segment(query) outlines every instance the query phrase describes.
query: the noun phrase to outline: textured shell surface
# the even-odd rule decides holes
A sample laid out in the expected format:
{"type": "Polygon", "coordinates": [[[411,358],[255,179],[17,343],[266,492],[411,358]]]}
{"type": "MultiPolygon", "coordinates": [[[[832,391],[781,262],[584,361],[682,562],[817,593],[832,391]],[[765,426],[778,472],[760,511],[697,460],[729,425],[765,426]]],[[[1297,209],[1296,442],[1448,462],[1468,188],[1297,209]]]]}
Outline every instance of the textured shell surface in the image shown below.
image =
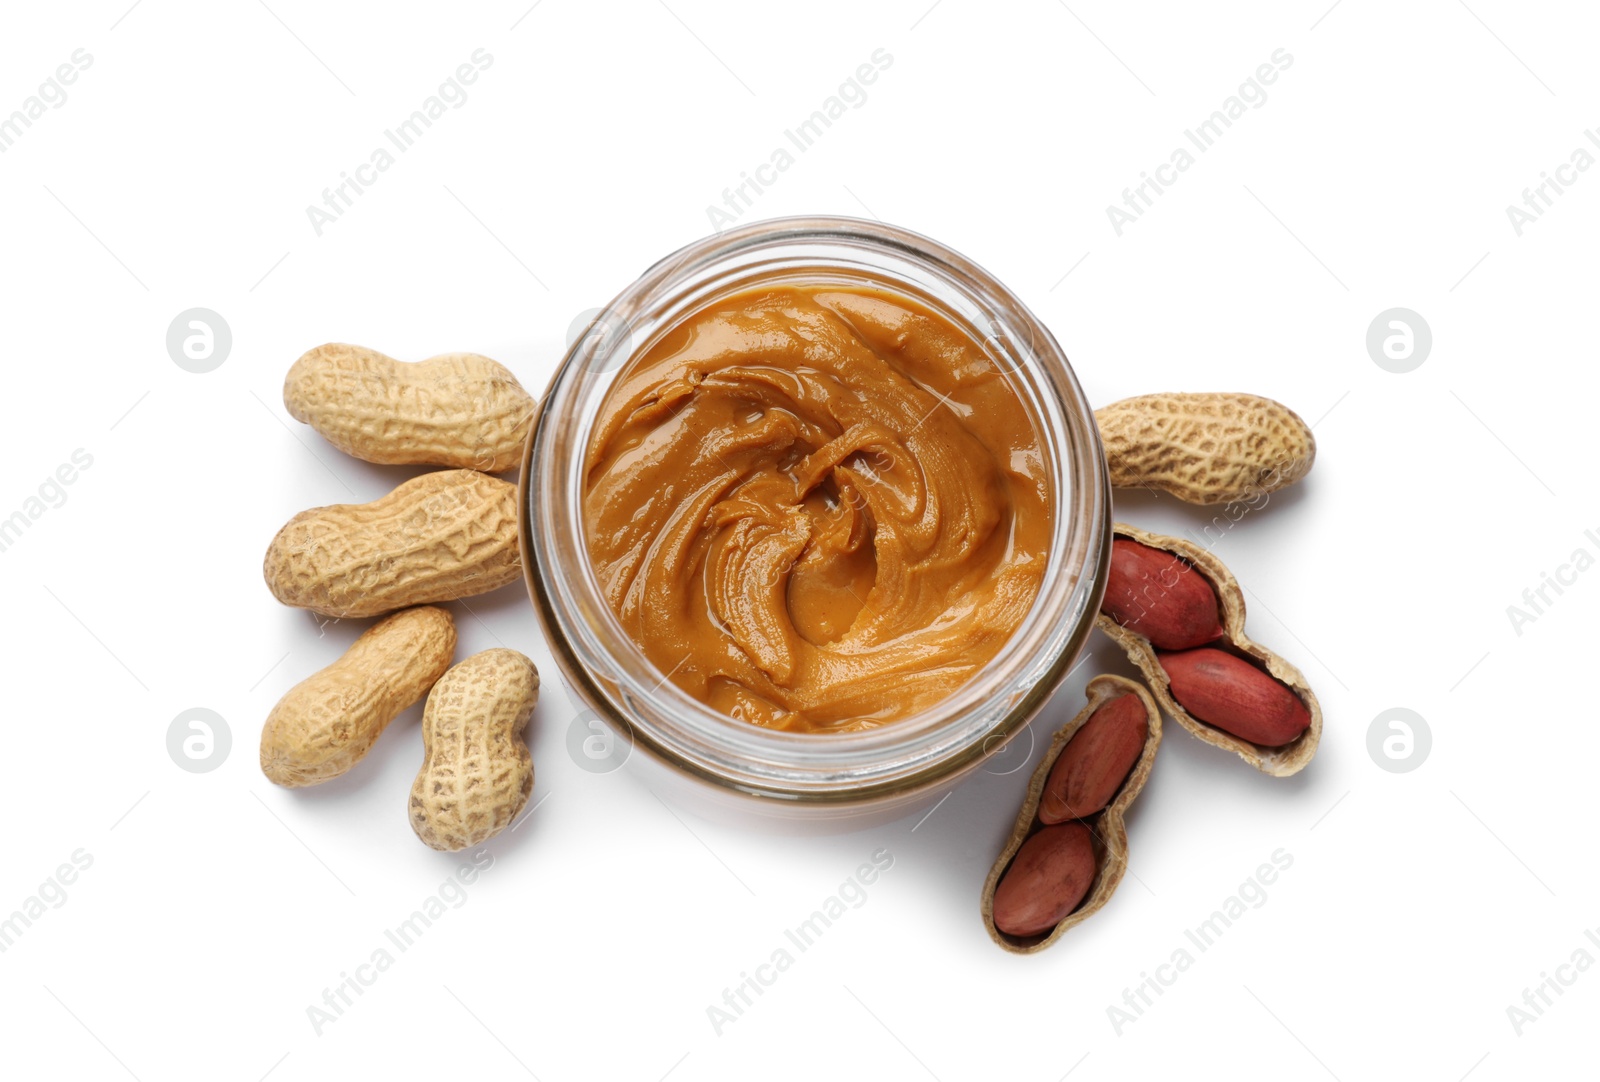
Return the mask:
{"type": "Polygon", "coordinates": [[[338,449],[366,461],[383,464],[426,464],[501,472],[516,466],[534,417],[536,403],[510,371],[489,357],[470,353],[448,353],[417,362],[402,362],[361,346],[332,343],[308,351],[291,368],[284,383],[284,404],[291,416],[311,426],[338,449]]]}
{"type": "Polygon", "coordinates": [[[1273,399],[1243,393],[1161,393],[1120,400],[1095,411],[1113,487],[1161,489],[1189,503],[1209,505],[1248,500],[1298,482],[1311,470],[1315,457],[1315,439],[1309,426],[1293,411],[1273,399]]]}
{"type": "Polygon", "coordinates": [[[539,676],[533,662],[517,651],[501,648],[476,654],[452,668],[433,688],[423,715],[424,759],[410,796],[410,820],[420,840],[435,849],[451,852],[480,844],[508,827],[531,795],[535,772],[523,734],[538,700],[539,676]]]}
{"type": "Polygon", "coordinates": [[[297,514],[274,538],[264,560],[264,576],[275,597],[282,603],[336,617],[374,616],[412,605],[446,601],[488,592],[521,578],[515,485],[471,469],[426,473],[399,486],[389,494],[367,504],[333,505],[297,514]]]}
{"type": "Polygon", "coordinates": [[[274,707],[263,726],[259,756],[263,773],[276,784],[294,788],[314,784],[342,775],[364,757],[387,726],[408,707],[422,699],[451,665],[457,640],[454,622],[448,611],[430,606],[397,612],[365,631],[337,661],[293,687],[274,707]]]}

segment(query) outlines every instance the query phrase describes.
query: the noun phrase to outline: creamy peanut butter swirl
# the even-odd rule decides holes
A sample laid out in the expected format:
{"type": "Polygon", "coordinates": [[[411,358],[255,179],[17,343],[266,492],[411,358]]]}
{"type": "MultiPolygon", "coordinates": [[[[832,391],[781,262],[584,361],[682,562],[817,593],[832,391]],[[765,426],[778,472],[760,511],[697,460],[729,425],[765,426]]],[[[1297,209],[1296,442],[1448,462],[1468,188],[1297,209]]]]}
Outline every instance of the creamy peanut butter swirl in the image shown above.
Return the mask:
{"type": "Polygon", "coordinates": [[[586,453],[586,542],[607,602],[653,663],[679,687],[733,717],[767,727],[805,731],[861,730],[909,716],[948,696],[990,659],[1021,622],[1040,588],[1051,527],[1052,503],[1037,433],[1014,387],[977,344],[946,318],[900,294],[855,289],[790,287],[740,294],[697,312],[629,366],[609,391],[586,453]]]}

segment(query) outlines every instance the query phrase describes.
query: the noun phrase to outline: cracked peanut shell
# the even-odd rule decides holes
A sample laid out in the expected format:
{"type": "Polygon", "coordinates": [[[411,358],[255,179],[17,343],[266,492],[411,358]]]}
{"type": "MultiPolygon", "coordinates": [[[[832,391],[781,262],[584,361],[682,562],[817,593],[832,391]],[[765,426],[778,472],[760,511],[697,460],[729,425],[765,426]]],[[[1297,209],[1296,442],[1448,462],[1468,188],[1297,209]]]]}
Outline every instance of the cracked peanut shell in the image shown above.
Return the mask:
{"type": "Polygon", "coordinates": [[[1101,612],[1096,618],[1097,626],[1120,646],[1148,680],[1152,692],[1164,710],[1186,730],[1204,742],[1235,753],[1264,773],[1280,777],[1291,776],[1305,767],[1315,755],[1322,730],[1322,715],[1318,701],[1299,669],[1269,649],[1254,642],[1244,632],[1246,613],[1242,589],[1228,568],[1209,551],[1183,539],[1150,533],[1123,523],[1113,524],[1113,539],[1126,539],[1179,557],[1210,584],[1217,595],[1225,635],[1219,641],[1288,688],[1305,705],[1310,724],[1294,740],[1279,746],[1258,745],[1195,717],[1172,696],[1169,678],[1148,638],[1101,612]]]}
{"type": "Polygon", "coordinates": [[[1113,675],[1100,675],[1091,680],[1086,687],[1087,705],[1053,737],[1046,753],[1031,778],[1009,838],[990,871],[980,894],[980,910],[987,932],[998,945],[1011,953],[1028,954],[1044,950],[1107,904],[1127,870],[1128,854],[1125,813],[1147,783],[1162,736],[1161,714],[1149,692],[1136,681],[1113,675]],[[1070,742],[1101,707],[1125,695],[1135,695],[1145,711],[1148,720],[1144,749],[1106,808],[1091,817],[1048,826],[1039,821],[1038,810],[1050,773],[1070,742]],[[1096,870],[1083,901],[1046,932],[1025,936],[1010,935],[997,928],[994,918],[995,893],[1021,848],[1035,835],[1071,823],[1083,824],[1092,838],[1096,870]]]}

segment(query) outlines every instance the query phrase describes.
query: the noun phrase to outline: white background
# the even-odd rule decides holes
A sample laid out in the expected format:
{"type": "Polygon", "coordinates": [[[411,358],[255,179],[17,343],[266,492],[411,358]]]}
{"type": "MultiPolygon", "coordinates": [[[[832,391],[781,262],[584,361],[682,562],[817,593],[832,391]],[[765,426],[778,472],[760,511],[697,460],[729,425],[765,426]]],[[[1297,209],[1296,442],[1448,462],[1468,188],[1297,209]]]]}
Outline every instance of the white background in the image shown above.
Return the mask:
{"type": "MultiPolygon", "coordinates": [[[[1586,173],[1519,237],[1505,213],[1600,127],[1592,9],[1501,0],[1202,5],[833,3],[774,6],[671,2],[328,5],[121,1],[6,7],[0,27],[0,115],[18,106],[79,47],[94,63],[0,158],[5,432],[0,517],[10,516],[79,448],[94,462],[0,559],[8,702],[0,916],[25,903],[78,849],[93,863],[0,958],[0,1059],[7,1075],[158,1079],[400,1077],[615,1079],[1210,1077],[1507,1079],[1588,1072],[1600,974],[1585,972],[1519,1035],[1506,1010],[1583,947],[1600,914],[1593,846],[1595,730],[1587,705],[1600,574],[1585,572],[1518,634],[1506,609],[1592,541],[1593,258],[1600,170],[1586,173]],[[261,582],[260,558],[277,526],[305,506],[376,498],[410,473],[347,459],[283,412],[282,374],[304,349],[342,339],[413,360],[452,349],[487,352],[542,390],[580,312],[602,304],[657,258],[713,229],[706,212],[881,47],[893,65],[739,220],[806,212],[877,216],[947,242],[999,276],[1054,329],[1094,403],[1156,390],[1247,390],[1281,398],[1317,424],[1316,471],[1215,545],[1249,589],[1251,632],[1304,669],[1327,715],[1321,754],[1300,777],[1275,780],[1169,726],[1153,778],[1131,817],[1132,872],[1108,907],[1043,955],[1003,955],[982,932],[976,894],[1011,821],[1029,765],[1018,748],[928,813],[853,833],[796,837],[663,806],[647,763],[600,775],[580,771],[565,746],[575,707],[561,687],[520,584],[456,609],[465,655],[504,643],[535,658],[546,685],[531,731],[538,811],[489,847],[495,861],[452,909],[319,1036],[306,1014],[462,863],[418,844],[404,809],[421,748],[415,709],[348,776],[310,792],[276,790],[255,763],[260,721],[284,690],[336,657],[360,629],[278,607],[261,582]],[[469,94],[319,237],[305,213],[479,47],[494,57],[469,94]],[[1294,58],[1267,95],[1119,237],[1105,212],[1280,47],[1294,58]],[[706,1013],[879,847],[895,862],[854,909],[719,1036],[706,1013]],[[1408,375],[1380,370],[1364,344],[1373,316],[1401,305],[1432,325],[1433,352],[1408,375]],[[164,345],[174,315],[201,305],[227,320],[234,346],[211,374],[181,371],[164,345]],[[191,706],[220,712],[234,743],[219,770],[193,775],[168,757],[167,726],[191,706]],[[1366,750],[1369,724],[1392,706],[1421,713],[1434,747],[1414,773],[1381,770],[1366,750]],[[1208,952],[1184,938],[1280,848],[1294,864],[1208,952]],[[1106,1009],[1187,944],[1195,962],[1120,1034],[1106,1009]]],[[[1129,668],[1101,639],[1035,728],[1043,736],[1077,711],[1089,675],[1129,668]]],[[[1200,529],[1206,517],[1176,501],[1119,497],[1119,516],[1165,533],[1200,529]]]]}

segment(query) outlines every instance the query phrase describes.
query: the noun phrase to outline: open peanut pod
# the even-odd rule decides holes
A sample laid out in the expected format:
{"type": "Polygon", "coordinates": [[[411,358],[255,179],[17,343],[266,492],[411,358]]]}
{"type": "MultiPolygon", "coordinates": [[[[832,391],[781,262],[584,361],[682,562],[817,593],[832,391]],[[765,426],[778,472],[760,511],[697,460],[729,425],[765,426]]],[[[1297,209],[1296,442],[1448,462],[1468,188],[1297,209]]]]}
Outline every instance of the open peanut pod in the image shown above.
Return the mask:
{"type": "Polygon", "coordinates": [[[1246,604],[1237,581],[1225,565],[1210,552],[1183,539],[1149,533],[1119,522],[1114,525],[1110,579],[1097,626],[1121,646],[1147,679],[1158,702],[1175,721],[1202,741],[1233,752],[1266,774],[1283,777],[1297,773],[1315,756],[1322,729],[1322,716],[1317,699],[1298,668],[1245,635],[1246,604]],[[1214,597],[1215,613],[1206,608],[1214,597]]]}
{"type": "Polygon", "coordinates": [[[1046,949],[1069,930],[1105,906],[1127,870],[1128,849],[1124,815],[1148,779],[1161,738],[1161,716],[1154,700],[1140,684],[1120,676],[1101,675],[1088,682],[1086,707],[1056,734],[1029,783],[1011,835],[983,885],[979,906],[986,929],[999,947],[1025,955],[1046,949]]]}

